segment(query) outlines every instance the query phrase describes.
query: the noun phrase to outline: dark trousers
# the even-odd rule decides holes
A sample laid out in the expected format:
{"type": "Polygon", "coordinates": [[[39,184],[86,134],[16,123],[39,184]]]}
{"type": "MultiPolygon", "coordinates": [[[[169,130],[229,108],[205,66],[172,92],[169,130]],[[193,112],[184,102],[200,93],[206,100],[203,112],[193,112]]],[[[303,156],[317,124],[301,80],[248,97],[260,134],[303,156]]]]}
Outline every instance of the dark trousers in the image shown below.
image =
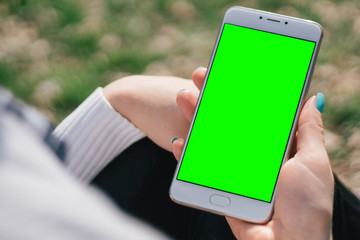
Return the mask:
{"type": "MultiPolygon", "coordinates": [[[[111,197],[118,206],[130,214],[152,225],[165,233],[169,236],[176,239],[219,239],[226,240],[235,239],[224,217],[178,205],[171,201],[168,193],[171,181],[176,165],[176,161],[171,153],[164,150],[153,143],[146,137],[133,145],[117,157],[91,182],[96,185],[111,197]]],[[[360,200],[335,177],[335,187],[333,217],[333,236],[334,240],[339,239],[343,240],[350,239],[360,239],[360,200]]]]}
{"type": "Polygon", "coordinates": [[[212,239],[231,240],[235,239],[224,217],[182,206],[175,203],[169,198],[169,188],[175,169],[177,163],[172,154],[160,148],[147,138],[144,138],[131,146],[117,157],[105,168],[99,173],[92,183],[96,185],[101,189],[122,209],[132,215],[152,225],[165,233],[170,237],[176,239],[212,239]]]}

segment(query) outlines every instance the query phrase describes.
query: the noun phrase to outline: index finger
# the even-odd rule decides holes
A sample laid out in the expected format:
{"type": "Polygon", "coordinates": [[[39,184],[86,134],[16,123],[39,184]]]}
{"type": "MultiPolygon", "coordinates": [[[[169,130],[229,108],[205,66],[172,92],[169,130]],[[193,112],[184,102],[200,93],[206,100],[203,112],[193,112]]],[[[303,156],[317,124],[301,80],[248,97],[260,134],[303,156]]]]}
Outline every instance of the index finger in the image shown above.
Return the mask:
{"type": "Polygon", "coordinates": [[[192,79],[197,88],[200,90],[204,81],[207,70],[207,68],[201,67],[198,68],[194,71],[192,75],[192,79]]]}

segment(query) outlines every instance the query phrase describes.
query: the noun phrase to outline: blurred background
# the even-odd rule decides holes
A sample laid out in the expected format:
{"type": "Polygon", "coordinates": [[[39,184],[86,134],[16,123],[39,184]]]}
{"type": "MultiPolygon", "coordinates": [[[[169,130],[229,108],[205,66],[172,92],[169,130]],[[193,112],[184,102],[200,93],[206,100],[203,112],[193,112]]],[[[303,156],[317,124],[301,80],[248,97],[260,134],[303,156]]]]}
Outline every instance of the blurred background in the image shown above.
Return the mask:
{"type": "Polygon", "coordinates": [[[323,117],[325,126],[326,145],[335,172],[360,196],[360,0],[247,0],[243,1],[227,0],[79,0],[0,0],[0,84],[11,90],[17,97],[30,104],[34,105],[49,117],[54,124],[58,123],[81,103],[97,86],[104,86],[108,83],[122,77],[133,74],[169,75],[190,78],[193,70],[199,66],[207,66],[224,12],[228,7],[238,5],[312,20],[318,22],[323,26],[325,33],[309,94],[323,92],[326,98],[326,102],[323,117]]]}

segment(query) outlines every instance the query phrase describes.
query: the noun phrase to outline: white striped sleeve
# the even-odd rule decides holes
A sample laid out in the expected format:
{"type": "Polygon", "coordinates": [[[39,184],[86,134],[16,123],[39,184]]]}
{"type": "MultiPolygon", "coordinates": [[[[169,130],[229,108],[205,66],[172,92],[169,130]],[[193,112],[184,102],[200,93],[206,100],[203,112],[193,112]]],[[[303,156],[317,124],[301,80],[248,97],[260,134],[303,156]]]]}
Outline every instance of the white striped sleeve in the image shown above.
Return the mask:
{"type": "Polygon", "coordinates": [[[115,157],[132,144],[144,137],[144,133],[113,109],[113,108],[103,95],[102,88],[97,88],[82,104],[63,121],[57,127],[52,134],[58,139],[66,142],[67,148],[67,154],[65,163],[71,172],[79,179],[84,182],[89,182],[115,157]]]}

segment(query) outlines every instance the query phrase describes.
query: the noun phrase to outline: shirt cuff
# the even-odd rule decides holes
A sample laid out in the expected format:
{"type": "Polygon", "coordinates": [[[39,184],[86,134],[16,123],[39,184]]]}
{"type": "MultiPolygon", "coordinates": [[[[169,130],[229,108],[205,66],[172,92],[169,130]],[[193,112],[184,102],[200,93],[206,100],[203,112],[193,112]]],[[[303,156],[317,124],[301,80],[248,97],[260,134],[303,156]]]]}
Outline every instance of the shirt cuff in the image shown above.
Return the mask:
{"type": "Polygon", "coordinates": [[[67,145],[67,153],[65,163],[69,169],[80,181],[89,182],[114,158],[131,145],[145,136],[143,132],[137,128],[113,108],[104,96],[101,88],[99,87],[71,114],[57,126],[53,133],[54,137],[62,141],[65,141],[67,145]]]}

